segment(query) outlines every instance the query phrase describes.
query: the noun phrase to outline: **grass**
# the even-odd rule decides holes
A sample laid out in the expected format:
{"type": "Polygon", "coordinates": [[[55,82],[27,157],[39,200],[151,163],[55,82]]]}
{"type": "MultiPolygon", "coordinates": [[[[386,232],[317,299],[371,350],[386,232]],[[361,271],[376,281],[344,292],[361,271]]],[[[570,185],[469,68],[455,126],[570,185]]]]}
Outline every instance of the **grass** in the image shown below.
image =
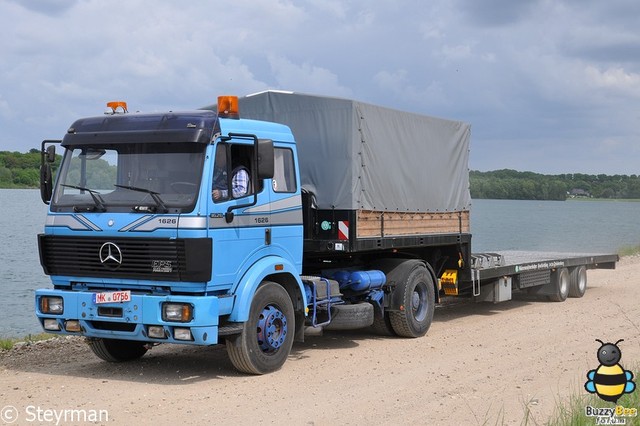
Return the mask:
{"type": "MultiPolygon", "coordinates": [[[[546,425],[551,426],[584,426],[597,424],[597,418],[586,416],[586,407],[589,406],[599,408],[613,408],[620,406],[627,408],[634,408],[640,412],[640,390],[638,390],[638,374],[640,371],[640,364],[631,365],[631,370],[634,374],[634,381],[636,385],[635,391],[629,394],[624,394],[615,404],[601,400],[597,395],[589,394],[583,389],[570,396],[568,400],[558,403],[555,410],[546,425]]],[[[626,425],[636,425],[640,424],[640,414],[635,417],[618,417],[617,420],[626,419],[626,425]]]]}
{"type": "MultiPolygon", "coordinates": [[[[593,416],[586,416],[587,405],[594,408],[615,408],[621,406],[628,409],[636,409],[637,417],[615,417],[615,421],[625,421],[626,426],[640,425],[640,382],[639,378],[640,372],[640,362],[630,366],[622,366],[633,371],[636,388],[632,393],[622,395],[616,404],[601,400],[596,394],[589,394],[582,386],[567,399],[557,402],[553,413],[546,422],[540,423],[532,417],[530,406],[535,403],[535,400],[527,401],[522,401],[524,411],[520,426],[591,426],[604,423],[598,423],[598,418],[593,416]]],[[[491,416],[488,409],[483,418],[475,417],[475,422],[484,426],[502,426],[506,425],[502,408],[496,416],[491,416]]],[[[606,421],[613,420],[606,417],[606,421]]]]}
{"type": "Polygon", "coordinates": [[[627,246],[623,247],[618,250],[618,255],[621,257],[628,256],[632,256],[640,254],[640,245],[636,246],[627,246]]]}
{"type": "Polygon", "coordinates": [[[28,344],[40,341],[47,340],[57,337],[56,335],[47,333],[41,333],[37,334],[30,334],[25,337],[21,338],[0,338],[0,350],[8,350],[14,347],[18,343],[26,343],[28,344]]]}

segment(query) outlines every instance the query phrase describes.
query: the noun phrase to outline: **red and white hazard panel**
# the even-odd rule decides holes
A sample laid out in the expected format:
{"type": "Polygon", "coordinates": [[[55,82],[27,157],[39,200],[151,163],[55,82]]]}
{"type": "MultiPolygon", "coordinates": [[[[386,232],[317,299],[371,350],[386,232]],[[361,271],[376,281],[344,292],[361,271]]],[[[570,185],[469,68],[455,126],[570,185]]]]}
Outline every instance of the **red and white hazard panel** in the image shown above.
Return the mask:
{"type": "Polygon", "coordinates": [[[349,222],[347,221],[338,221],[338,239],[341,240],[348,240],[349,238],[349,222]]]}

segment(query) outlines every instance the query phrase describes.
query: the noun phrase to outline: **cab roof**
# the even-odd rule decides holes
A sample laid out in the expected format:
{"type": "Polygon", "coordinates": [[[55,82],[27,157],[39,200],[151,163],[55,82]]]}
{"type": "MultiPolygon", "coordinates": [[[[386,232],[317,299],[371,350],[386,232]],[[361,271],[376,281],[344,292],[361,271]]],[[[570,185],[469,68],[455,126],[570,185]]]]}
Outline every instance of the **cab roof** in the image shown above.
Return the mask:
{"type": "Polygon", "coordinates": [[[137,113],[129,114],[119,114],[89,117],[76,120],[68,130],[62,142],[62,146],[91,144],[98,143],[131,143],[133,138],[138,142],[165,142],[210,143],[214,134],[219,132],[219,122],[217,112],[198,110],[194,111],[142,114],[137,113]]]}

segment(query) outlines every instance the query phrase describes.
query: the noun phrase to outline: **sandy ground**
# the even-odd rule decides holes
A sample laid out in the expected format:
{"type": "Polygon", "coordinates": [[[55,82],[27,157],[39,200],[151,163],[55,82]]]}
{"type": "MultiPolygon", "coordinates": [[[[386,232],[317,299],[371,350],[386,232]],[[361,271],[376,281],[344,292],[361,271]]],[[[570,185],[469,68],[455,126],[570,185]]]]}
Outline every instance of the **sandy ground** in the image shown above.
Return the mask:
{"type": "Polygon", "coordinates": [[[14,424],[85,424],[80,413],[103,420],[96,423],[123,424],[269,424],[304,425],[425,424],[523,424],[529,411],[528,424],[543,424],[553,412],[557,403],[572,394],[582,395],[586,372],[599,364],[595,353],[599,347],[595,339],[614,342],[621,338],[622,366],[640,362],[640,257],[622,258],[616,270],[593,270],[588,272],[589,288],[584,298],[557,303],[521,298],[496,305],[465,302],[438,308],[428,336],[418,339],[384,338],[363,332],[327,332],[322,336],[308,337],[305,343],[297,343],[282,370],[265,376],[245,376],[234,371],[222,346],[210,348],[172,345],[158,346],[138,361],[121,364],[105,363],[94,356],[81,338],[67,338],[19,347],[0,353],[0,423],[17,419],[14,424]]]}

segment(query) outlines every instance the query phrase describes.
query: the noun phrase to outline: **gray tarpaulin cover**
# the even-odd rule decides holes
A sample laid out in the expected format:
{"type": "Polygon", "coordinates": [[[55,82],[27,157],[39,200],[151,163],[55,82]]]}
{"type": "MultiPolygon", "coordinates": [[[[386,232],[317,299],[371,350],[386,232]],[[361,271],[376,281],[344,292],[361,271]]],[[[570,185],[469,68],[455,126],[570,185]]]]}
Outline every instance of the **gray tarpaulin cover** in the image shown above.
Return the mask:
{"type": "Polygon", "coordinates": [[[469,210],[470,204],[468,165],[470,129],[468,124],[389,109],[352,100],[276,91],[268,91],[240,98],[240,117],[282,123],[290,127],[297,142],[302,186],[315,195],[318,208],[408,212],[439,212],[469,210]]]}

